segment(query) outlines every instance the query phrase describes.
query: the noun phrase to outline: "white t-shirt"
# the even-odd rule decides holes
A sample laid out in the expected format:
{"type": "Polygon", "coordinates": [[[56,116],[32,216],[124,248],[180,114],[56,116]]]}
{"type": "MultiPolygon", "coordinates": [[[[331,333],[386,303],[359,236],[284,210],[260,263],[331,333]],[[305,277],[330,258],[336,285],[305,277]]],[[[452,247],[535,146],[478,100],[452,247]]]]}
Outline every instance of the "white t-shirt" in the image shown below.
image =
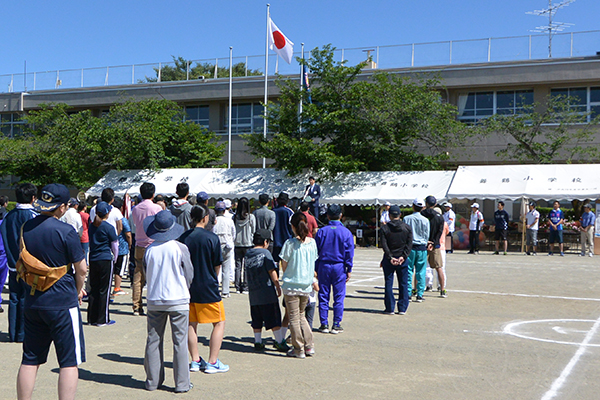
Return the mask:
{"type": "MultiPolygon", "coordinates": [[[[110,225],[114,227],[116,232],[118,232],[117,225],[117,221],[121,221],[123,218],[123,216],[120,210],[113,206],[109,214],[107,221],[110,225]]],[[[90,225],[94,221],[96,214],[96,206],[94,206],[90,211],[90,225]]]]}
{"type": "Polygon", "coordinates": [[[539,226],[539,220],[540,214],[535,208],[533,211],[529,211],[526,215],[526,221],[527,225],[533,225],[528,229],[534,230],[538,230],[539,226]]]}
{"type": "Polygon", "coordinates": [[[70,207],[66,212],[60,219],[61,221],[66,223],[70,225],[74,228],[80,238],[83,232],[83,225],[81,215],[77,212],[76,208],[70,207]]]}
{"type": "Polygon", "coordinates": [[[478,211],[476,212],[471,214],[470,220],[469,229],[473,231],[481,230],[483,226],[483,217],[482,212],[478,211]],[[480,220],[478,228],[477,226],[477,222],[480,220]]]}
{"type": "Polygon", "coordinates": [[[449,228],[449,232],[452,233],[455,231],[455,222],[456,217],[454,212],[451,208],[445,213],[443,215],[444,219],[446,223],[447,223],[449,228]]]}
{"type": "Polygon", "coordinates": [[[381,215],[380,221],[382,225],[390,222],[389,212],[388,210],[384,210],[381,215]]]}

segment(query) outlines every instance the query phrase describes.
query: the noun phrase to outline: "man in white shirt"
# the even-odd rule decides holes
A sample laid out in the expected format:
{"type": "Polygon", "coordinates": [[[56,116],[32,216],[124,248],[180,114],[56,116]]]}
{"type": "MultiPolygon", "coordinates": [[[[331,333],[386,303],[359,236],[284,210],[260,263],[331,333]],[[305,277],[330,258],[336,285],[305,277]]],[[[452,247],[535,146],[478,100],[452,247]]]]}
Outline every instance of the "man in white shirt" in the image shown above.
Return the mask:
{"type": "Polygon", "coordinates": [[[385,202],[381,216],[380,221],[381,225],[384,225],[390,222],[389,211],[391,204],[390,202],[385,202]]]}
{"type": "Polygon", "coordinates": [[[226,204],[222,201],[218,201],[215,206],[215,210],[217,217],[212,232],[216,234],[219,238],[221,246],[222,260],[222,276],[218,276],[222,284],[222,289],[221,294],[223,298],[228,298],[230,295],[229,284],[234,263],[233,250],[235,246],[234,242],[236,235],[236,229],[233,220],[226,216],[226,204]]]}
{"type": "Polygon", "coordinates": [[[539,222],[540,214],[535,208],[537,203],[533,202],[529,202],[529,211],[526,215],[526,254],[529,255],[533,254],[535,256],[537,255],[536,251],[537,247],[537,235],[539,227],[539,222]],[[532,253],[528,251],[530,246],[532,249],[532,253]]]}
{"type": "Polygon", "coordinates": [[[74,198],[70,198],[68,204],[68,209],[64,215],[60,219],[61,221],[66,223],[72,226],[75,230],[81,239],[83,232],[83,224],[81,216],[77,211],[77,208],[79,204],[78,200],[74,198]]]}
{"type": "Polygon", "coordinates": [[[448,236],[450,237],[450,249],[446,248],[446,253],[453,253],[453,234],[455,230],[455,226],[456,216],[453,210],[453,205],[447,201],[443,206],[445,207],[446,211],[443,215],[444,219],[447,224],[449,228],[449,232],[448,236]]]}
{"type": "MultiPolygon", "coordinates": [[[[115,228],[117,235],[120,235],[122,228],[122,223],[123,215],[120,210],[115,207],[112,207],[109,215],[106,221],[115,228]]],[[[114,202],[114,190],[111,188],[104,188],[101,194],[101,201],[104,201],[110,205],[114,202]]],[[[96,205],[90,211],[90,225],[94,222],[96,214],[96,205]]]]}
{"type": "Polygon", "coordinates": [[[470,218],[469,231],[470,229],[469,239],[469,243],[470,249],[468,254],[479,254],[479,236],[480,232],[483,227],[484,223],[484,219],[482,214],[479,210],[479,203],[473,203],[471,207],[472,210],[470,218]]]}

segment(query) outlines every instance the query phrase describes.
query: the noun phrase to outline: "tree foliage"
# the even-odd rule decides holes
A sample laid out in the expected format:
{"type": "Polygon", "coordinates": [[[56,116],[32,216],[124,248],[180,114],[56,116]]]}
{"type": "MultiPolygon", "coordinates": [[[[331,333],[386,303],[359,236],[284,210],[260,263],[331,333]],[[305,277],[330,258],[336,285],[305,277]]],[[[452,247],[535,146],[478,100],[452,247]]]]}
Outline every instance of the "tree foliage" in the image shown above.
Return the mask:
{"type": "Polygon", "coordinates": [[[515,115],[495,115],[481,122],[488,134],[500,135],[505,140],[506,146],[495,153],[500,159],[522,162],[530,162],[542,164],[554,163],[558,160],[566,160],[567,163],[597,160],[600,154],[595,146],[590,146],[593,142],[594,136],[593,125],[600,123],[600,118],[593,119],[588,123],[589,114],[572,107],[568,98],[558,96],[548,97],[546,102],[542,104],[536,103],[524,106],[522,113],[515,115]]]}
{"type": "MultiPolygon", "coordinates": [[[[188,67],[189,69],[189,79],[198,79],[202,76],[206,78],[215,78],[215,65],[207,62],[193,64],[193,61],[186,60],[182,56],[178,57],[172,56],[174,64],[174,66],[166,65],[159,68],[153,68],[157,77],[146,77],[146,82],[157,82],[160,73],[161,82],[170,81],[183,81],[188,79],[188,67]]],[[[232,77],[255,76],[263,75],[260,70],[246,69],[246,65],[243,61],[232,65],[232,77]]],[[[217,66],[217,78],[229,78],[229,66],[217,66]]]]}
{"type": "Polygon", "coordinates": [[[335,49],[329,45],[312,50],[310,59],[298,61],[307,65],[311,73],[311,97],[312,103],[308,102],[308,93],[300,88],[296,79],[278,79],[277,84],[281,92],[278,102],[268,102],[267,118],[270,129],[274,134],[265,140],[261,135],[252,135],[248,137],[251,153],[257,157],[273,158],[275,168],[286,169],[295,174],[307,169],[326,175],[332,176],[339,172],[397,170],[414,170],[437,169],[446,156],[446,148],[462,143],[467,133],[465,126],[456,120],[456,107],[441,101],[439,89],[440,83],[436,78],[423,77],[417,81],[381,72],[368,76],[361,74],[366,63],[350,66],[333,60],[335,49]],[[299,101],[303,101],[302,113],[298,115],[299,101]]]}
{"type": "Polygon", "coordinates": [[[82,188],[88,188],[111,169],[130,169],[191,168],[207,167],[219,162],[222,156],[224,145],[217,145],[214,134],[191,122],[184,122],[182,109],[176,103],[166,100],[145,100],[141,101],[127,101],[113,105],[109,112],[100,117],[94,117],[89,110],[71,113],[66,104],[44,105],[41,110],[30,112],[26,118],[25,135],[15,138],[1,138],[0,145],[4,150],[0,155],[0,173],[19,176],[22,180],[41,185],[53,182],[58,182],[82,188]]]}

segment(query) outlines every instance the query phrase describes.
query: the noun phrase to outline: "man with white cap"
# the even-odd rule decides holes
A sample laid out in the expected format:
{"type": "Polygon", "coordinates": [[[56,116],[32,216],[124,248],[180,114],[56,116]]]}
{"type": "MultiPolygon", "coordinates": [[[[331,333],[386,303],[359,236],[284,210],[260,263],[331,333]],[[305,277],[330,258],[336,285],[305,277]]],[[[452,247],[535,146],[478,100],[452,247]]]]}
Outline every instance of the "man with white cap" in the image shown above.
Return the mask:
{"type": "Polygon", "coordinates": [[[411,227],[413,235],[413,243],[411,251],[408,258],[408,292],[410,297],[412,293],[413,276],[416,276],[416,302],[422,302],[426,284],[427,249],[430,233],[430,221],[420,213],[424,206],[423,200],[417,198],[413,201],[413,213],[404,218],[404,222],[411,227]]]}
{"type": "Polygon", "coordinates": [[[484,219],[482,214],[479,210],[479,204],[476,202],[471,205],[472,212],[471,212],[469,228],[470,229],[469,238],[469,246],[470,248],[468,254],[479,254],[479,235],[484,223],[484,219]]]}
{"type": "Polygon", "coordinates": [[[223,201],[226,208],[226,211],[224,215],[232,219],[233,219],[234,214],[231,209],[232,205],[232,201],[229,199],[224,199],[223,201]]]}
{"type": "Polygon", "coordinates": [[[382,213],[381,212],[381,217],[380,219],[381,225],[384,225],[390,222],[389,209],[390,211],[391,203],[389,202],[385,202],[382,213]]]}
{"type": "Polygon", "coordinates": [[[455,226],[456,216],[453,210],[453,206],[450,202],[446,202],[443,206],[445,207],[446,211],[443,215],[444,219],[447,224],[449,229],[450,245],[450,249],[446,249],[446,253],[453,253],[453,247],[454,249],[453,240],[453,234],[455,230],[455,226]]]}

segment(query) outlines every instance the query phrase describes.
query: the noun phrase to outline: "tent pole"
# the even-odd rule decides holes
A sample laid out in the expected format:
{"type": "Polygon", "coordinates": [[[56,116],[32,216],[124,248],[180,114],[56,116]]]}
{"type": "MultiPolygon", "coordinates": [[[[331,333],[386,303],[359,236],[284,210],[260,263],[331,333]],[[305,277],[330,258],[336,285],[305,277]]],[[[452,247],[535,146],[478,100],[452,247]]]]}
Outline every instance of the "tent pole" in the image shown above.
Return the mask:
{"type": "Polygon", "coordinates": [[[521,253],[525,253],[525,247],[526,227],[526,213],[527,207],[525,206],[526,202],[526,198],[522,196],[521,202],[522,200],[521,208],[521,212],[522,232],[522,238],[521,253]]]}
{"type": "Polygon", "coordinates": [[[375,210],[376,214],[376,233],[375,231],[376,248],[378,248],[378,242],[379,224],[379,206],[376,204],[375,210]]]}

